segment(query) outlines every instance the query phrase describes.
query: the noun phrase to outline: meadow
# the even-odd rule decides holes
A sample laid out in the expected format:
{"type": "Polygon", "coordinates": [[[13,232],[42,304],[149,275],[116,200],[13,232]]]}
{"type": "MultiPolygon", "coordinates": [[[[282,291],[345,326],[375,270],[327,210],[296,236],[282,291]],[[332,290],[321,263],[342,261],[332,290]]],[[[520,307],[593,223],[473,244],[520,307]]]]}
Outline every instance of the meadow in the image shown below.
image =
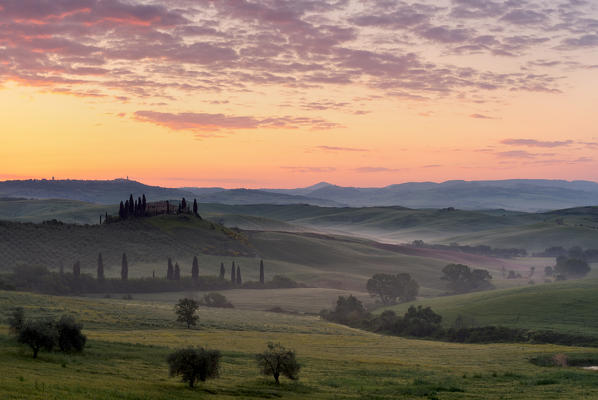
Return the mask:
{"type": "Polygon", "coordinates": [[[31,317],[72,313],[83,322],[90,342],[84,352],[76,356],[44,352],[35,361],[28,350],[17,345],[5,334],[0,335],[0,399],[170,399],[174,398],[243,399],[273,398],[298,399],[524,399],[598,398],[598,380],[595,372],[575,368],[539,367],[528,362],[531,358],[559,353],[586,354],[588,349],[547,345],[512,344],[464,345],[382,336],[326,322],[314,316],[286,315],[257,311],[200,309],[200,329],[186,329],[175,323],[171,304],[136,300],[66,298],[0,291],[0,317],[3,321],[12,306],[21,305],[31,317]],[[174,348],[199,345],[222,351],[221,378],[200,384],[194,391],[168,374],[165,358],[174,348]],[[279,387],[272,380],[258,375],[253,355],[262,350],[268,341],[279,342],[295,349],[302,367],[299,382],[284,380],[279,387]]]}

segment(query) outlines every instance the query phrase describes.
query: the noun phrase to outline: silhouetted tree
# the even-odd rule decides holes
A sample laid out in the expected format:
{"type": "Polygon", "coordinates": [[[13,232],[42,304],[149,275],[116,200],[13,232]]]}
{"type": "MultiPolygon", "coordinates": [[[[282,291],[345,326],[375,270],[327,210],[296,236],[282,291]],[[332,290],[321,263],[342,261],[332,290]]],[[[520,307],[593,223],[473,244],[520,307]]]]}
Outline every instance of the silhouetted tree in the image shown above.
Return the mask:
{"type": "Polygon", "coordinates": [[[169,372],[170,376],[181,376],[183,382],[188,383],[189,387],[193,388],[196,382],[218,377],[219,371],[220,352],[216,350],[209,350],[202,348],[197,349],[191,348],[177,350],[168,356],[167,361],[169,365],[169,372]]]}
{"type": "Polygon", "coordinates": [[[299,371],[301,367],[296,359],[296,355],[294,350],[288,350],[279,343],[275,344],[270,341],[266,350],[262,353],[256,355],[256,359],[261,373],[264,375],[273,376],[277,385],[279,382],[279,378],[281,374],[292,380],[297,380],[299,371]]]}
{"type": "Polygon", "coordinates": [[[236,284],[240,286],[241,284],[242,286],[242,280],[241,275],[240,266],[237,266],[236,277],[236,284]]]}
{"type": "Polygon", "coordinates": [[[145,215],[147,208],[147,204],[145,194],[143,194],[142,197],[142,215],[146,216],[145,215]]]}
{"type": "Polygon", "coordinates": [[[175,312],[177,315],[177,321],[185,323],[188,329],[189,328],[196,325],[199,319],[199,316],[195,315],[196,312],[199,307],[199,303],[192,299],[184,298],[179,300],[175,307],[175,312]]]}
{"type": "Polygon", "coordinates": [[[57,336],[57,343],[61,351],[66,353],[77,352],[81,352],[85,346],[86,340],[86,336],[82,334],[82,325],[76,322],[72,316],[63,315],[56,324],[57,336]]]}
{"type": "Polygon", "coordinates": [[[172,280],[174,276],[174,269],[171,258],[168,258],[168,263],[167,276],[167,280],[172,280]]]}
{"type": "Polygon", "coordinates": [[[173,279],[178,281],[179,279],[180,281],[180,268],[177,261],[174,267],[174,274],[173,279]]]}
{"type": "Polygon", "coordinates": [[[194,199],[193,207],[193,211],[194,215],[198,216],[198,206],[197,201],[198,200],[194,199]]]}
{"type": "Polygon", "coordinates": [[[182,198],[181,204],[181,208],[183,212],[186,212],[187,210],[187,203],[185,198],[182,198]]]}
{"type": "Polygon", "coordinates": [[[76,261],[73,266],[73,273],[74,277],[79,278],[80,276],[80,261],[76,261]]]}
{"type": "Polygon", "coordinates": [[[477,269],[471,270],[467,265],[459,264],[449,264],[442,269],[443,275],[441,279],[447,280],[450,288],[457,293],[463,293],[476,290],[484,290],[492,288],[492,285],[489,281],[493,278],[487,270],[477,269]]]}
{"type": "Polygon", "coordinates": [[[55,345],[57,338],[56,339],[57,333],[53,321],[49,320],[38,320],[34,321],[27,321],[21,329],[17,337],[18,342],[30,346],[33,352],[33,358],[37,358],[39,350],[44,349],[50,351],[55,345]]]}
{"type": "Polygon", "coordinates": [[[231,275],[231,283],[235,284],[236,282],[236,269],[234,261],[232,262],[231,275]]]}
{"type": "Polygon", "coordinates": [[[98,256],[97,267],[97,278],[99,281],[103,281],[105,277],[104,274],[104,268],[102,255],[101,251],[98,256]]]}
{"type": "Polygon", "coordinates": [[[264,265],[263,260],[260,260],[260,283],[263,284],[264,284],[265,280],[264,269],[264,265]]]}
{"type": "Polygon", "coordinates": [[[130,194],[129,203],[129,215],[134,215],[134,200],[132,194],[130,194]]]}
{"type": "Polygon", "coordinates": [[[203,306],[204,305],[208,307],[225,308],[234,308],[234,306],[229,302],[225,296],[219,293],[215,292],[211,292],[205,295],[204,295],[200,302],[203,306]]]}
{"type": "Polygon", "coordinates": [[[197,281],[199,277],[199,266],[197,256],[194,256],[191,273],[193,281],[197,281]]]}
{"type": "Polygon", "coordinates": [[[219,278],[221,279],[225,279],[225,275],[226,271],[225,270],[224,264],[222,261],[220,267],[220,271],[219,278]]]}
{"type": "Polygon", "coordinates": [[[366,288],[369,293],[372,297],[379,297],[381,302],[386,305],[396,302],[397,298],[402,302],[414,300],[417,296],[419,289],[418,283],[407,273],[401,273],[396,275],[388,274],[375,274],[372,278],[367,281],[366,288]]]}
{"type": "Polygon", "coordinates": [[[167,201],[166,204],[166,211],[167,209],[166,213],[169,214],[170,214],[170,208],[169,201],[167,201]]]}
{"type": "Polygon", "coordinates": [[[121,279],[123,280],[127,280],[128,278],[128,262],[127,257],[125,253],[124,252],[122,256],[121,267],[121,279]]]}
{"type": "Polygon", "coordinates": [[[122,219],[126,218],[125,217],[125,211],[123,202],[121,200],[119,208],[119,217],[122,219]]]}

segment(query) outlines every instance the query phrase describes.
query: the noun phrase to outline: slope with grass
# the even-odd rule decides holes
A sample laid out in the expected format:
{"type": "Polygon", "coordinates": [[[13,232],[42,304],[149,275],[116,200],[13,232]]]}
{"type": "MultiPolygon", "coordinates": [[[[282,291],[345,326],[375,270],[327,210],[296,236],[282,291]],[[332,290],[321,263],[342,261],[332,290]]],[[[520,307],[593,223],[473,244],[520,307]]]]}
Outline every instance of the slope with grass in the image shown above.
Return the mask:
{"type": "Polygon", "coordinates": [[[234,310],[218,310],[200,309],[200,329],[186,329],[175,323],[171,304],[136,301],[76,299],[0,292],[0,320],[5,320],[8,310],[15,305],[24,306],[29,317],[71,313],[84,323],[84,333],[90,338],[83,354],[76,355],[42,352],[35,361],[28,350],[18,346],[6,334],[0,334],[0,398],[9,400],[24,399],[140,399],[153,400],[205,398],[210,399],[256,399],[271,398],[294,399],[457,399],[546,399],[597,398],[598,384],[595,372],[574,368],[547,368],[531,364],[528,359],[566,352],[570,354],[587,353],[588,349],[544,345],[514,344],[464,345],[381,336],[329,323],[314,317],[234,310]],[[193,391],[168,374],[165,357],[176,348],[199,345],[222,351],[221,378],[199,384],[193,391]],[[298,382],[283,381],[278,387],[273,380],[259,376],[253,355],[264,349],[268,341],[274,341],[295,349],[302,368],[298,382]]]}
{"type": "MultiPolygon", "coordinates": [[[[445,326],[451,327],[458,316],[462,316],[466,325],[476,326],[497,325],[518,328],[546,330],[552,330],[560,332],[593,336],[598,336],[598,315],[595,308],[598,303],[598,279],[585,279],[558,283],[554,283],[523,287],[425,299],[386,308],[402,314],[411,306],[429,306],[436,312],[442,315],[445,326]]],[[[376,311],[382,312],[383,308],[376,311]]]]}
{"type": "Polygon", "coordinates": [[[25,222],[39,222],[56,219],[65,223],[90,224],[98,224],[100,216],[104,216],[106,212],[111,215],[118,214],[118,207],[91,203],[74,200],[52,199],[48,200],[12,199],[0,199],[0,220],[5,220],[25,222]]]}

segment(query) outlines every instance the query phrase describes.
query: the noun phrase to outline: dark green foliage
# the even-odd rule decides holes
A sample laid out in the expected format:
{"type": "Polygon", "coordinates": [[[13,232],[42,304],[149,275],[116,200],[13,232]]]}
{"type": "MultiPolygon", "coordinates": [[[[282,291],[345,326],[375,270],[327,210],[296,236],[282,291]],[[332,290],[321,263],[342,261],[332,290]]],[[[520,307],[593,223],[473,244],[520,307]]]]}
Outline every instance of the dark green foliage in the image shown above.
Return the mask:
{"type": "Polygon", "coordinates": [[[66,353],[81,352],[85,346],[86,340],[86,336],[81,333],[82,329],[82,325],[76,322],[72,316],[63,315],[55,325],[57,333],[57,343],[61,351],[66,353]]]}
{"type": "Polygon", "coordinates": [[[9,328],[9,332],[17,336],[22,329],[25,323],[24,310],[22,307],[16,307],[12,312],[8,320],[9,328]]]}
{"type": "Polygon", "coordinates": [[[296,355],[294,350],[287,349],[279,343],[275,344],[270,341],[266,350],[262,353],[256,355],[256,358],[261,374],[274,377],[276,384],[279,384],[279,378],[282,375],[292,380],[297,380],[301,366],[296,359],[296,355]]]}
{"type": "Polygon", "coordinates": [[[198,208],[197,201],[198,200],[194,199],[193,208],[193,214],[197,216],[198,216],[198,208]]]}
{"type": "Polygon", "coordinates": [[[395,303],[398,298],[402,302],[414,300],[416,298],[419,291],[419,285],[407,272],[394,275],[390,274],[375,274],[372,278],[367,281],[366,288],[369,293],[372,297],[379,297],[381,302],[386,305],[395,303]]]}
{"type": "Polygon", "coordinates": [[[180,268],[178,264],[179,263],[175,263],[174,270],[173,279],[177,281],[179,281],[181,277],[180,274],[180,268]]]}
{"type": "Polygon", "coordinates": [[[566,279],[571,278],[581,278],[589,273],[590,269],[588,262],[582,259],[576,258],[568,258],[564,256],[559,256],[556,261],[556,265],[554,269],[555,273],[566,279]]]}
{"type": "Polygon", "coordinates": [[[449,264],[442,269],[443,275],[441,279],[448,281],[448,285],[450,289],[457,293],[464,293],[473,291],[490,289],[493,287],[489,281],[493,278],[487,270],[477,269],[471,270],[469,266],[461,264],[449,264]]]}
{"type": "Polygon", "coordinates": [[[224,263],[221,263],[220,267],[219,278],[223,280],[225,279],[225,275],[226,271],[225,270],[224,263]]]}
{"type": "Polygon", "coordinates": [[[121,279],[123,280],[127,280],[128,278],[128,262],[127,257],[125,253],[124,252],[122,256],[121,267],[121,279]]]}
{"type": "Polygon", "coordinates": [[[78,277],[80,276],[80,263],[81,262],[77,261],[73,264],[73,276],[78,277]]]}
{"type": "Polygon", "coordinates": [[[236,284],[236,269],[234,261],[232,262],[231,273],[231,282],[232,284],[236,284]]]}
{"type": "Polygon", "coordinates": [[[174,266],[173,266],[171,258],[168,258],[167,276],[166,277],[167,280],[173,280],[174,276],[174,266]]]}
{"type": "Polygon", "coordinates": [[[194,256],[191,272],[192,278],[196,282],[199,277],[199,265],[198,261],[197,256],[194,256]]]}
{"type": "Polygon", "coordinates": [[[242,286],[242,280],[240,266],[237,266],[236,277],[236,284],[240,286],[241,284],[242,286]]]}
{"type": "Polygon", "coordinates": [[[17,338],[18,342],[29,346],[33,352],[33,358],[37,358],[39,350],[44,349],[50,351],[55,345],[57,337],[57,333],[53,321],[49,320],[39,320],[37,321],[26,321],[18,334],[17,338]]]}
{"type": "Polygon", "coordinates": [[[103,262],[102,253],[99,253],[98,255],[97,270],[97,278],[100,282],[101,281],[105,279],[104,271],[104,267],[103,262]]]}
{"type": "Polygon", "coordinates": [[[327,310],[323,310],[320,315],[325,319],[335,322],[351,326],[359,326],[363,324],[363,321],[370,317],[370,315],[365,309],[361,301],[351,295],[347,297],[341,296],[338,297],[335,309],[331,311],[327,310]]]}
{"type": "Polygon", "coordinates": [[[204,295],[200,303],[208,307],[225,308],[234,308],[234,306],[229,302],[225,296],[219,293],[215,292],[211,292],[205,295],[204,295]]]}
{"type": "Polygon", "coordinates": [[[265,281],[264,266],[263,260],[260,260],[260,277],[259,279],[261,284],[264,284],[265,281]]]}
{"type": "Polygon", "coordinates": [[[179,300],[175,307],[175,312],[177,316],[177,321],[187,324],[187,328],[191,328],[191,326],[195,326],[199,320],[199,316],[196,315],[196,311],[197,311],[199,307],[199,303],[192,299],[184,298],[179,300]]]}
{"type": "Polygon", "coordinates": [[[192,389],[196,382],[219,377],[219,363],[221,356],[220,352],[216,350],[209,350],[202,348],[188,348],[178,350],[168,356],[167,360],[169,367],[170,376],[181,376],[182,382],[187,382],[192,389]]]}

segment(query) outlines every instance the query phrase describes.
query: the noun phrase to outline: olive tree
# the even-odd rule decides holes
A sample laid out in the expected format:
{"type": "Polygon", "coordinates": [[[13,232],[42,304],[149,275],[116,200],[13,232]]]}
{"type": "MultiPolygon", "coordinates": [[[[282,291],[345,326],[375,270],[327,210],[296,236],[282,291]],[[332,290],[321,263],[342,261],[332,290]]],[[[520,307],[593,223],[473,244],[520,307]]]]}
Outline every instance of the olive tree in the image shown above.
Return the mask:
{"type": "Polygon", "coordinates": [[[199,307],[199,303],[192,299],[184,298],[179,300],[175,307],[175,312],[177,315],[177,321],[187,324],[187,328],[191,328],[191,326],[195,326],[200,318],[195,313],[199,307]]]}
{"type": "Polygon", "coordinates": [[[279,343],[275,344],[270,342],[266,350],[262,353],[256,355],[256,358],[261,374],[274,377],[276,384],[279,384],[279,378],[281,374],[292,380],[297,380],[299,371],[301,367],[296,358],[295,351],[287,349],[279,343]]]}
{"type": "Polygon", "coordinates": [[[188,383],[189,387],[193,388],[196,382],[218,377],[219,373],[219,363],[221,355],[219,351],[215,350],[209,350],[202,348],[188,348],[178,350],[168,356],[167,361],[169,365],[169,370],[170,376],[181,376],[182,381],[188,383]]]}

